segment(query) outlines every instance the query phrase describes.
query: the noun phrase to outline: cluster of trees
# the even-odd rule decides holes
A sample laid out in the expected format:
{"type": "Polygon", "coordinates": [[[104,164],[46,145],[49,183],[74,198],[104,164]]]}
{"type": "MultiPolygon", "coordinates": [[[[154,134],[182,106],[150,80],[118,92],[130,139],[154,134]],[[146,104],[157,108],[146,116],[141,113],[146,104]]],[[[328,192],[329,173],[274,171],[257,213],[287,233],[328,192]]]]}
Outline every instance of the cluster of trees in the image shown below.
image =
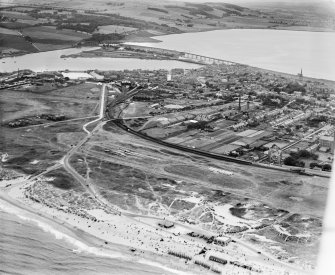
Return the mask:
{"type": "Polygon", "coordinates": [[[167,10],[158,8],[150,7],[146,8],[149,10],[158,11],[156,12],[167,13],[165,14],[169,13],[167,10]]]}
{"type": "Polygon", "coordinates": [[[310,105],[309,101],[302,98],[297,98],[290,104],[290,108],[293,109],[301,109],[308,108],[309,104],[310,105]]]}
{"type": "Polygon", "coordinates": [[[307,121],[307,125],[311,127],[319,127],[319,124],[322,122],[327,122],[328,120],[326,116],[320,115],[322,116],[312,117],[308,118],[307,121]]]}
{"type": "Polygon", "coordinates": [[[301,150],[297,152],[291,152],[289,157],[288,155],[288,157],[284,159],[284,163],[285,165],[301,167],[305,167],[305,162],[300,160],[301,158],[317,160],[318,159],[318,155],[314,153],[310,152],[306,150],[301,150]]]}
{"type": "Polygon", "coordinates": [[[91,33],[95,31],[97,27],[97,25],[93,23],[88,24],[84,24],[76,23],[78,24],[64,23],[59,23],[56,28],[59,29],[71,29],[77,31],[89,33],[91,33]]]}
{"type": "Polygon", "coordinates": [[[291,156],[288,156],[288,157],[284,159],[284,164],[290,166],[305,167],[305,162],[299,160],[291,156]]]}
{"type": "Polygon", "coordinates": [[[313,162],[310,163],[310,168],[312,169],[316,167],[318,167],[322,169],[324,171],[331,171],[332,166],[329,164],[320,164],[313,162]]]}
{"type": "Polygon", "coordinates": [[[297,152],[291,152],[290,155],[291,156],[294,158],[298,159],[299,158],[311,159],[316,160],[318,159],[318,155],[314,153],[310,152],[306,150],[301,150],[297,152]]]}
{"type": "Polygon", "coordinates": [[[220,101],[222,100],[208,104],[194,105],[189,105],[184,107],[183,110],[192,110],[196,108],[200,108],[207,107],[216,106],[223,105],[224,103],[224,101],[220,101]]]}
{"type": "Polygon", "coordinates": [[[288,93],[288,94],[292,94],[295,90],[296,91],[302,92],[303,96],[307,92],[305,87],[296,82],[290,82],[292,83],[287,84],[287,86],[282,89],[282,91],[288,93]]]}
{"type": "Polygon", "coordinates": [[[262,101],[262,104],[265,106],[275,107],[279,108],[284,106],[288,101],[282,98],[281,96],[277,95],[261,95],[260,97],[262,101]]]}
{"type": "Polygon", "coordinates": [[[93,42],[102,43],[107,41],[108,42],[118,42],[125,38],[126,37],[122,34],[115,33],[107,34],[103,34],[97,33],[88,38],[84,40],[86,41],[93,42]]]}
{"type": "Polygon", "coordinates": [[[188,130],[197,129],[209,131],[213,130],[213,127],[209,125],[207,121],[198,121],[200,122],[193,123],[188,125],[187,128],[188,130]]]}

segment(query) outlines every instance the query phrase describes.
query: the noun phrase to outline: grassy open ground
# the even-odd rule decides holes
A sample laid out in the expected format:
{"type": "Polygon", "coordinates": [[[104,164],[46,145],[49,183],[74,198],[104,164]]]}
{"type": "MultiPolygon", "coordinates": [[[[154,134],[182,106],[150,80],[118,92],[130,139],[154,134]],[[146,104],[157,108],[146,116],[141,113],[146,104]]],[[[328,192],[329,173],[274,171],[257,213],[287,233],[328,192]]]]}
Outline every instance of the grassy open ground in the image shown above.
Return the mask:
{"type": "Polygon", "coordinates": [[[40,172],[51,166],[61,159],[71,147],[75,145],[85,135],[82,129],[82,125],[92,119],[81,119],[79,118],[96,115],[96,107],[99,101],[99,95],[100,91],[95,89],[97,85],[89,84],[78,84],[80,85],[61,88],[52,87],[51,85],[29,91],[25,90],[2,90],[0,93],[1,115],[1,132],[0,151],[9,155],[8,161],[3,163],[4,168],[13,169],[28,174],[32,174],[40,172]],[[33,125],[20,128],[10,128],[7,123],[21,119],[29,119],[33,124],[45,123],[41,125],[33,125]],[[55,122],[37,117],[42,114],[65,115],[66,119],[80,119],[76,120],[55,122]]]}
{"type": "Polygon", "coordinates": [[[26,28],[23,30],[23,34],[27,36],[30,36],[33,40],[34,41],[44,41],[51,40],[51,41],[55,40],[70,41],[70,42],[79,41],[85,38],[89,37],[89,35],[71,30],[64,29],[60,30],[56,29],[56,27],[54,26],[38,26],[36,27],[32,27],[26,28]]]}
{"type": "Polygon", "coordinates": [[[169,149],[165,149],[131,136],[111,124],[107,123],[79,152],[71,158],[71,165],[85,178],[95,185],[103,197],[121,209],[136,213],[170,217],[187,223],[196,224],[202,228],[216,232],[244,231],[243,235],[236,233],[235,235],[261,246],[282,258],[298,257],[294,262],[305,261],[314,262],[318,247],[318,241],[321,233],[322,219],[328,188],[328,179],[317,178],[252,167],[242,166],[231,163],[220,162],[173,151],[169,149]],[[208,168],[212,167],[235,173],[231,176],[214,172],[208,168]],[[262,229],[256,229],[258,225],[262,229]]]}
{"type": "Polygon", "coordinates": [[[70,118],[84,117],[96,114],[95,108],[98,103],[99,95],[99,91],[93,90],[96,86],[93,84],[83,84],[61,88],[51,84],[46,83],[42,86],[33,86],[28,89],[4,90],[0,91],[0,101],[3,105],[3,114],[1,123],[6,123],[12,120],[30,116],[39,115],[45,113],[58,114],[62,114],[70,118]]]}

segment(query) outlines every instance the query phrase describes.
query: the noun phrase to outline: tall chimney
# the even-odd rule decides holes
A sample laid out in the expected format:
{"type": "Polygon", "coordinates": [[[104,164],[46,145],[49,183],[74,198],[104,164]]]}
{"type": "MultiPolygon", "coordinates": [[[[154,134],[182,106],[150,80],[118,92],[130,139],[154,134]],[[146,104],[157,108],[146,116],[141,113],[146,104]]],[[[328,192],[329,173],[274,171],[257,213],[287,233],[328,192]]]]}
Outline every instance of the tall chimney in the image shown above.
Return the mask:
{"type": "Polygon", "coordinates": [[[241,111],[241,92],[239,95],[239,103],[238,110],[241,111]]]}

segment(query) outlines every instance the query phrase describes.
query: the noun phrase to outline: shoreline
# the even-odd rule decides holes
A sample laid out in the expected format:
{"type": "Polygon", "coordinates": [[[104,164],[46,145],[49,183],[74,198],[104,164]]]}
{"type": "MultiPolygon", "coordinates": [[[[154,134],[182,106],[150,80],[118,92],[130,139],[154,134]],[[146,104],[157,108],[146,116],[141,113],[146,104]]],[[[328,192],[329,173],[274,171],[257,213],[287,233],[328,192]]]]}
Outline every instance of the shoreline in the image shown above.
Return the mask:
{"type": "MultiPolygon", "coordinates": [[[[151,58],[140,57],[132,56],[129,57],[125,56],[112,57],[95,55],[94,57],[88,53],[95,50],[101,50],[101,47],[97,46],[86,46],[84,45],[79,47],[70,47],[62,50],[79,49],[77,50],[85,49],[78,53],[61,55],[60,58],[109,58],[112,60],[116,58],[125,59],[151,60],[156,61],[177,61],[181,62],[194,64],[202,66],[205,65],[210,65],[203,62],[198,62],[194,60],[188,59],[182,59],[168,58],[164,59],[155,57],[151,58]],[[89,54],[89,56],[85,56],[85,54],[89,54]]],[[[161,41],[153,37],[173,35],[177,34],[168,34],[166,35],[155,35],[151,36],[157,41],[140,42],[136,41],[121,41],[120,44],[122,45],[137,46],[145,48],[151,48],[164,51],[170,49],[152,47],[142,44],[153,43],[160,43],[161,41]]],[[[249,67],[249,68],[282,75],[295,78],[298,78],[298,76],[294,74],[281,71],[277,71],[260,67],[258,67],[244,63],[233,61],[225,60],[228,62],[235,64],[249,67]]],[[[253,28],[249,29],[245,28],[234,28],[230,29],[219,29],[207,30],[192,32],[183,32],[178,34],[210,32],[212,31],[229,30],[268,30],[295,31],[310,32],[303,30],[279,29],[253,28]]],[[[335,80],[324,78],[303,75],[304,79],[311,80],[323,81],[327,82],[331,84],[335,84],[335,80]]],[[[3,58],[0,57],[0,61],[7,58],[12,58],[30,55],[31,54],[37,54],[35,53],[29,53],[20,55],[7,57],[3,58]]],[[[39,53],[44,53],[58,51],[62,51],[60,50],[53,50],[51,51],[42,51],[39,53]]],[[[170,50],[177,52],[181,54],[182,52],[175,50],[170,50]]],[[[335,32],[321,31],[328,33],[335,33],[335,32]]],[[[75,70],[84,72],[89,70],[75,70]]],[[[10,71],[12,72],[7,71],[3,73],[10,73],[15,71],[10,71]]],[[[213,58],[218,60],[221,58],[213,58]]],[[[62,69],[57,71],[63,71],[62,69]]],[[[213,57],[207,56],[211,58],[213,57]]]]}
{"type": "MultiPolygon", "coordinates": [[[[73,252],[86,252],[101,257],[118,259],[146,265],[164,270],[165,274],[201,274],[203,270],[193,263],[193,261],[185,262],[168,255],[168,251],[182,252],[188,255],[197,254],[204,246],[203,242],[197,239],[184,237],[185,231],[192,231],[192,226],[183,225],[176,222],[174,230],[171,232],[153,225],[162,218],[132,214],[124,215],[107,214],[103,209],[94,209],[89,212],[97,216],[99,221],[95,222],[68,212],[64,212],[40,203],[35,202],[25,196],[25,188],[36,183],[25,178],[16,178],[10,187],[5,187],[6,181],[0,182],[0,207],[17,216],[22,219],[35,224],[58,239],[62,239],[77,248],[73,252]],[[6,203],[10,206],[6,210],[6,203]],[[131,248],[136,250],[131,252],[131,248]]],[[[266,270],[267,274],[285,274],[283,272],[289,270],[290,274],[308,274],[313,272],[285,262],[275,260],[275,256],[265,253],[257,254],[256,250],[244,242],[235,241],[239,248],[237,252],[231,249],[225,252],[220,248],[214,250],[210,249],[211,253],[227,253],[224,257],[233,260],[244,258],[248,254],[244,261],[249,262],[247,258],[251,258],[254,264],[266,270]]],[[[246,274],[240,268],[236,269],[233,265],[225,265],[224,270],[231,274],[246,274]]],[[[197,256],[193,259],[204,259],[197,256]]],[[[200,228],[200,232],[206,232],[200,228]]]]}
{"type": "Polygon", "coordinates": [[[20,196],[14,188],[20,189],[23,186],[19,185],[8,191],[8,193],[0,190],[0,209],[8,213],[16,215],[18,218],[34,224],[46,232],[51,234],[54,238],[62,240],[68,243],[74,247],[74,251],[81,253],[85,252],[100,257],[117,259],[139,263],[158,268],[170,272],[166,274],[193,274],[182,270],[182,265],[176,265],[174,269],[164,265],[164,260],[170,264],[173,263],[165,259],[159,261],[156,255],[147,250],[138,251],[131,253],[128,246],[122,244],[107,238],[102,238],[103,233],[99,232],[96,228],[92,228],[91,232],[85,228],[85,219],[77,216],[61,212],[43,205],[26,200],[23,203],[22,198],[19,200],[14,196],[20,196]],[[153,256],[156,261],[150,261],[153,256]]]}

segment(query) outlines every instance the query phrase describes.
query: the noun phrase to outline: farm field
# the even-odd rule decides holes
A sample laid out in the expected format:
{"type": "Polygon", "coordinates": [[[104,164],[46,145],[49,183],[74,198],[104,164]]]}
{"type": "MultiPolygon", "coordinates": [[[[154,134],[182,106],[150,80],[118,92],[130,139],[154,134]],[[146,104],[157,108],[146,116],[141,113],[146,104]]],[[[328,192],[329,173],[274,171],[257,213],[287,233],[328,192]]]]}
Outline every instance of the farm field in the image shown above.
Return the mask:
{"type": "Polygon", "coordinates": [[[0,33],[0,39],[1,43],[0,44],[0,48],[3,50],[10,49],[14,49],[22,51],[26,53],[38,52],[38,51],[32,44],[27,41],[21,36],[20,36],[17,34],[8,34],[0,33]]]}
{"type": "Polygon", "coordinates": [[[0,35],[4,34],[11,35],[19,35],[18,31],[5,28],[1,27],[0,28],[0,35]]]}
{"type": "Polygon", "coordinates": [[[65,30],[67,29],[58,30],[53,26],[37,26],[39,27],[34,27],[26,28],[23,30],[23,34],[29,36],[34,40],[48,40],[46,39],[55,40],[74,41],[78,41],[88,37],[90,37],[86,34],[76,32],[72,30],[65,30]]]}
{"type": "Polygon", "coordinates": [[[103,26],[99,26],[95,33],[107,34],[114,33],[123,33],[136,30],[136,28],[124,26],[118,25],[107,25],[103,26]]]}
{"type": "Polygon", "coordinates": [[[34,20],[36,19],[32,17],[27,14],[27,13],[15,11],[11,11],[1,10],[0,13],[2,15],[9,18],[19,19],[28,20],[34,20]]]}

